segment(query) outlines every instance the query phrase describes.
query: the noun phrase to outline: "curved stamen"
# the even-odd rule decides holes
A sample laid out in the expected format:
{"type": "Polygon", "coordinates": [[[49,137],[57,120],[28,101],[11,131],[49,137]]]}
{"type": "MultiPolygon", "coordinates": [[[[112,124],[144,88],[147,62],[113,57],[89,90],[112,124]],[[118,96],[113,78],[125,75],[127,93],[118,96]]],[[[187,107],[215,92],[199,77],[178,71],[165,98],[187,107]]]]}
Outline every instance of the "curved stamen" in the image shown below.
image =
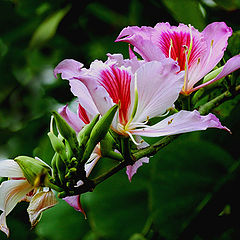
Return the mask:
{"type": "Polygon", "coordinates": [[[129,131],[125,131],[129,136],[135,145],[139,146],[140,144],[141,146],[141,143],[137,143],[133,136],[129,131]]]}

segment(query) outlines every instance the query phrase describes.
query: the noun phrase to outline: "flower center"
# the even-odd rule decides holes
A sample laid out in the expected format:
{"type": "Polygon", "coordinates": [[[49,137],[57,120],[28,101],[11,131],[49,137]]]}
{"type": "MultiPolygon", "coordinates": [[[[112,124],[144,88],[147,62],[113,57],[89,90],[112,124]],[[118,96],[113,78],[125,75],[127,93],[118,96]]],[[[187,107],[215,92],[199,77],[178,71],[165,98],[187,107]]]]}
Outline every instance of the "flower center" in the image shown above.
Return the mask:
{"type": "Polygon", "coordinates": [[[197,62],[200,57],[202,50],[200,42],[200,39],[195,36],[192,32],[192,28],[193,27],[189,26],[189,31],[179,31],[176,27],[174,30],[170,29],[162,32],[158,38],[158,45],[166,57],[169,57],[173,59],[178,62],[178,64],[180,67],[180,71],[185,70],[186,66],[186,59],[188,64],[188,69],[190,69],[192,65],[196,62],[197,62]],[[188,49],[187,54],[186,53],[186,49],[188,49]]]}

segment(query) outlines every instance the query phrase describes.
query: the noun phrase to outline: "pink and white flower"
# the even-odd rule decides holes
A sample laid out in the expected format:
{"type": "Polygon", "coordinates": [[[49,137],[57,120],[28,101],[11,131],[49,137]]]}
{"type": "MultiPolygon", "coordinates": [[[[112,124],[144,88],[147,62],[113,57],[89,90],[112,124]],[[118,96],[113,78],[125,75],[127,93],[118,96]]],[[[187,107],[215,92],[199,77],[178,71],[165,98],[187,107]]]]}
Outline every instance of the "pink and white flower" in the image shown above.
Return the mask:
{"type": "Polygon", "coordinates": [[[30,203],[28,209],[27,209],[32,226],[35,226],[38,221],[39,217],[43,211],[49,208],[54,206],[57,202],[54,194],[49,188],[45,189],[36,188],[29,183],[25,177],[23,172],[17,162],[10,159],[6,160],[0,160],[0,177],[6,177],[10,179],[5,181],[0,185],[0,209],[2,212],[0,216],[0,230],[4,232],[9,237],[9,230],[6,223],[6,217],[20,201],[29,201],[30,203]]]}
{"type": "Polygon", "coordinates": [[[120,104],[119,110],[112,124],[112,129],[121,135],[128,136],[135,142],[133,135],[154,137],[163,136],[206,129],[210,127],[218,128],[227,130],[227,128],[222,126],[218,119],[212,113],[202,117],[198,112],[181,111],[167,118],[152,126],[147,125],[149,119],[154,117],[161,116],[166,113],[168,109],[172,107],[174,103],[177,99],[184,83],[184,72],[180,68],[177,63],[170,58],[165,58],[160,61],[152,61],[150,62],[138,61],[136,57],[130,60],[124,60],[120,54],[115,55],[110,55],[106,62],[96,60],[91,64],[90,69],[85,69],[82,64],[74,60],[68,59],[61,62],[54,70],[55,75],[61,73],[63,79],[69,80],[73,94],[78,97],[80,103],[84,102],[85,106],[90,105],[91,109],[93,104],[95,105],[100,114],[104,114],[110,107],[117,103],[120,104]],[[85,96],[82,95],[81,92],[85,92],[85,96]]]}
{"type": "Polygon", "coordinates": [[[142,56],[144,60],[148,61],[165,59],[165,57],[173,59],[178,62],[180,69],[185,71],[184,84],[182,90],[182,94],[189,94],[194,91],[226,76],[232,72],[240,68],[240,55],[237,55],[227,61],[220,73],[208,82],[198,85],[196,84],[219,63],[223,56],[228,43],[228,39],[232,34],[232,29],[223,22],[215,22],[210,24],[201,32],[200,32],[192,26],[187,26],[180,23],[178,27],[172,26],[168,23],[159,23],[153,28],[144,26],[140,28],[135,26],[124,28],[121,32],[116,40],[116,42],[124,41],[134,45],[134,50],[142,56]]]}

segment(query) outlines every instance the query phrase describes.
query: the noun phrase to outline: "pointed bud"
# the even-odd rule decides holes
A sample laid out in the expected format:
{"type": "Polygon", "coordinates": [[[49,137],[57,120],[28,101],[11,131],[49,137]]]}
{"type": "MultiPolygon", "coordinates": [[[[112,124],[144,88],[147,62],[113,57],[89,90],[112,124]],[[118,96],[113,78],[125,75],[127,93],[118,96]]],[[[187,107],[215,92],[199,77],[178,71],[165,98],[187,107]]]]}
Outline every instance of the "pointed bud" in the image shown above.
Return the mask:
{"type": "Polygon", "coordinates": [[[44,186],[44,181],[50,171],[51,173],[51,170],[49,166],[47,164],[40,160],[26,156],[19,156],[14,159],[18,164],[23,172],[23,173],[25,177],[32,186],[44,186]]]}
{"type": "Polygon", "coordinates": [[[56,136],[55,136],[53,132],[49,132],[48,135],[49,138],[51,142],[53,148],[55,152],[57,152],[61,157],[64,161],[67,161],[66,147],[65,146],[61,140],[56,136]]]}
{"type": "Polygon", "coordinates": [[[94,126],[92,130],[88,141],[86,147],[83,157],[83,162],[86,162],[90,156],[94,149],[97,144],[105,137],[108,132],[114,117],[116,112],[118,108],[118,105],[116,104],[107,111],[94,126]]]}
{"type": "Polygon", "coordinates": [[[56,122],[57,127],[60,133],[68,142],[70,146],[73,150],[76,150],[77,148],[78,143],[75,130],[70,126],[68,124],[60,114],[55,111],[52,112],[52,113],[56,122]]]}
{"type": "Polygon", "coordinates": [[[62,160],[60,155],[58,154],[57,153],[56,160],[56,166],[59,179],[62,185],[63,183],[64,185],[65,180],[66,168],[66,166],[63,160],[62,160]]]}

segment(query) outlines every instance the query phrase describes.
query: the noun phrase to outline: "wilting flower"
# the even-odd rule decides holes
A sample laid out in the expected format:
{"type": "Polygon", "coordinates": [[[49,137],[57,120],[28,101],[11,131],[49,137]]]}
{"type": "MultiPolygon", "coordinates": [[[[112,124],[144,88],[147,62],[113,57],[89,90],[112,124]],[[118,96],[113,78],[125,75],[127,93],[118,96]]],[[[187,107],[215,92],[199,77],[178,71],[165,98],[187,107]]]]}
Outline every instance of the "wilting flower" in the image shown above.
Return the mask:
{"type": "MultiPolygon", "coordinates": [[[[17,162],[13,160],[7,159],[9,160],[0,160],[0,177],[5,177],[9,178],[0,185],[0,210],[2,210],[2,213],[0,217],[0,230],[4,232],[9,237],[9,230],[6,223],[6,217],[13,209],[19,201],[26,201],[30,202],[28,209],[29,218],[32,226],[35,226],[42,212],[47,209],[54,206],[57,202],[54,193],[48,188],[43,188],[39,186],[33,186],[26,178],[23,171],[17,162]]],[[[39,160],[41,163],[43,161],[39,160]]]]}
{"type": "Polygon", "coordinates": [[[228,39],[232,34],[232,29],[223,22],[215,22],[210,24],[201,32],[200,32],[192,26],[187,26],[180,23],[178,27],[172,26],[168,23],[159,23],[153,28],[144,26],[140,28],[135,26],[124,28],[121,32],[116,40],[118,42],[122,41],[130,43],[134,46],[134,50],[138,53],[147,61],[160,60],[166,57],[171,58],[178,62],[181,70],[185,70],[184,84],[182,90],[182,94],[188,94],[194,91],[226,76],[232,72],[240,68],[240,55],[235,56],[227,61],[223,68],[219,71],[217,76],[205,83],[199,85],[195,85],[217,65],[222,58],[226,49],[228,39]]]}
{"type": "Polygon", "coordinates": [[[205,129],[211,127],[226,129],[212,113],[205,116],[201,116],[198,111],[188,112],[190,111],[181,111],[168,117],[156,124],[152,126],[147,125],[149,119],[158,116],[162,116],[170,108],[177,99],[184,83],[184,72],[180,72],[180,69],[176,62],[169,58],[158,61],[145,62],[136,60],[136,57],[130,60],[123,60],[123,56],[119,55],[109,55],[109,59],[105,62],[96,60],[91,64],[90,69],[85,69],[82,64],[74,60],[63,60],[55,69],[54,74],[62,73],[62,79],[68,79],[70,83],[72,92],[78,97],[80,103],[84,102],[92,106],[92,101],[102,116],[111,106],[117,103],[120,105],[117,117],[113,120],[112,129],[121,135],[128,136],[135,142],[133,135],[146,136],[152,137],[163,136],[205,129]],[[84,97],[79,93],[86,92],[84,97]]]}
{"type": "MultiPolygon", "coordinates": [[[[65,106],[60,109],[59,108],[59,113],[76,132],[77,133],[79,133],[86,124],[89,124],[93,117],[98,113],[96,108],[93,104],[92,109],[92,114],[88,113],[79,103],[78,108],[78,113],[76,114],[69,110],[68,106],[65,106]]],[[[86,177],[88,177],[101,156],[101,152],[100,150],[99,143],[96,147],[88,160],[85,165],[86,177]]],[[[71,196],[63,198],[64,200],[76,210],[82,212],[86,217],[86,215],[82,207],[80,200],[80,195],[74,195],[76,196],[71,196]]],[[[84,183],[80,180],[77,186],[80,186],[84,183]]],[[[87,103],[90,104],[92,103],[87,103]]]]}

